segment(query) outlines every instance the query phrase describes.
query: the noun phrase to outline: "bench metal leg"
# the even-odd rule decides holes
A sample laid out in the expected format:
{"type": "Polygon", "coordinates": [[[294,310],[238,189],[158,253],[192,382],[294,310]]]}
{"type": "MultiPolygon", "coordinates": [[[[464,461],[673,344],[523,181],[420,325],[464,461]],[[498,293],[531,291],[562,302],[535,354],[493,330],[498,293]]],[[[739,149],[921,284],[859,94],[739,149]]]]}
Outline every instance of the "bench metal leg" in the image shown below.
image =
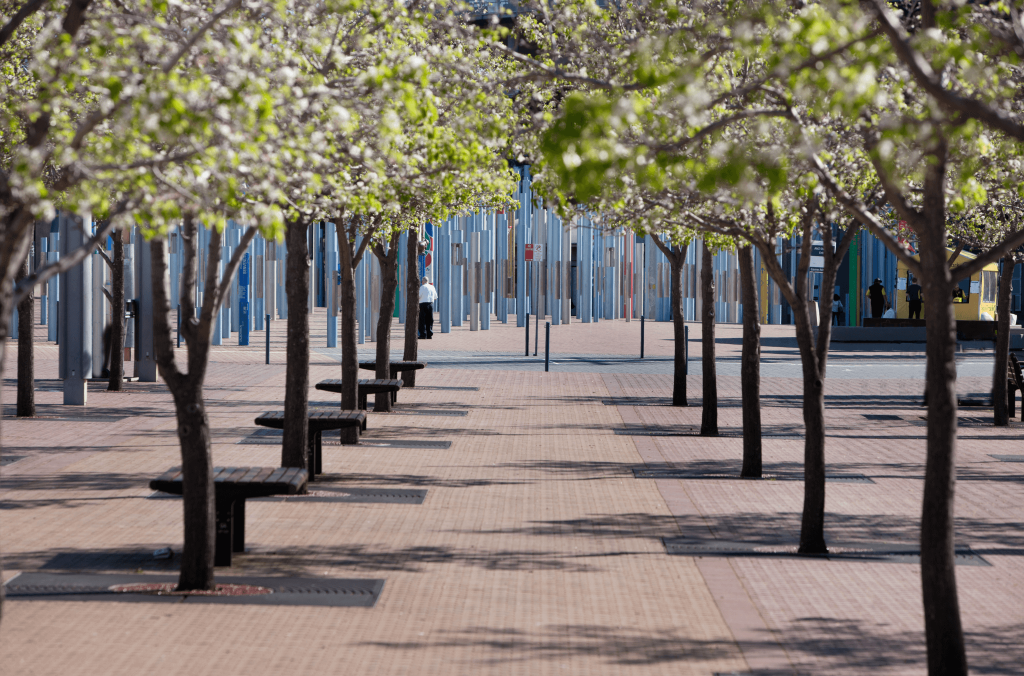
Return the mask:
{"type": "Polygon", "coordinates": [[[322,473],[321,452],[322,443],[320,430],[316,432],[310,431],[308,435],[308,462],[309,474],[308,481],[312,483],[315,479],[315,474],[322,473]]]}
{"type": "Polygon", "coordinates": [[[231,566],[232,552],[234,541],[233,528],[234,500],[218,499],[215,504],[216,522],[215,545],[215,566],[231,566]]]}
{"type": "Polygon", "coordinates": [[[239,498],[234,501],[232,524],[233,533],[232,540],[232,552],[245,552],[245,498],[239,498]]]}
{"type": "Polygon", "coordinates": [[[358,397],[358,403],[357,405],[359,410],[367,410],[367,393],[360,391],[358,397]]]}
{"type": "Polygon", "coordinates": [[[1016,406],[1016,386],[1010,385],[1007,389],[1007,396],[1008,418],[1014,418],[1016,414],[1015,412],[1016,406]]]}

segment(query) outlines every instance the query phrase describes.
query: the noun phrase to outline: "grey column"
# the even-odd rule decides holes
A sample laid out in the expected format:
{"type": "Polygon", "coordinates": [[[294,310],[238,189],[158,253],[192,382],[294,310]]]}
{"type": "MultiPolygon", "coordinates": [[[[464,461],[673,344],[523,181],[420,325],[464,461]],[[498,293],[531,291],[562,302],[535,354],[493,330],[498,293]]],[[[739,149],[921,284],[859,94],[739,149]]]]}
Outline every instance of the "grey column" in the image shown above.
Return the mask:
{"type": "MultiPolygon", "coordinates": [[[[60,296],[59,329],[59,377],[63,379],[63,403],[67,405],[85,405],[87,401],[87,383],[92,371],[92,256],[87,256],[79,265],[59,275],[60,296]]],[[[60,254],[64,256],[82,246],[88,237],[85,229],[91,230],[91,216],[80,218],[61,211],[59,218],[59,230],[60,254]]]]}
{"type": "Polygon", "coordinates": [[[151,256],[149,244],[139,233],[136,239],[136,250],[138,277],[138,310],[139,314],[135,372],[141,382],[157,382],[157,367],[155,358],[153,317],[154,313],[151,256]]]}

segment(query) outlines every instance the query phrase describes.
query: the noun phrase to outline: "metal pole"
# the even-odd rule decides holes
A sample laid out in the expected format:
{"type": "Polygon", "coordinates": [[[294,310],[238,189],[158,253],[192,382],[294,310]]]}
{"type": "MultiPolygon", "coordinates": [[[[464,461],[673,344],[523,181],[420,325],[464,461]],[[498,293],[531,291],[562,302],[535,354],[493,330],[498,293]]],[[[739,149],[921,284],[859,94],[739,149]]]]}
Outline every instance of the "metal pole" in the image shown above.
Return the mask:
{"type": "Polygon", "coordinates": [[[177,347],[180,348],[181,344],[181,308],[180,303],[177,307],[177,347]]]}
{"type": "Polygon", "coordinates": [[[270,327],[271,315],[266,313],[265,322],[265,353],[266,355],[265,360],[267,365],[271,364],[270,363],[270,327]]]}
{"type": "Polygon", "coordinates": [[[549,372],[550,341],[550,322],[546,322],[545,354],[545,372],[549,372]]]}
{"type": "Polygon", "coordinates": [[[529,356],[529,319],[530,315],[528,311],[525,315],[525,334],[526,338],[525,347],[525,351],[524,356],[529,356]]]}
{"type": "Polygon", "coordinates": [[[644,350],[645,328],[645,319],[642,313],[641,317],[640,336],[640,359],[644,359],[644,350]]]}

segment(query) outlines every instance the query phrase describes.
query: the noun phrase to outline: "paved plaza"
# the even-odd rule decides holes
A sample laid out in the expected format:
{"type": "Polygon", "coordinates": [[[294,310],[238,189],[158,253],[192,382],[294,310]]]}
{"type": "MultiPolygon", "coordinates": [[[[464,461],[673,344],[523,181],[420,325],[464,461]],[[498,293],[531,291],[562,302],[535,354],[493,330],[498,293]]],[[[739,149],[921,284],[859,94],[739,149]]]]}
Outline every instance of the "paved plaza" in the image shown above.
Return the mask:
{"type": "MultiPolygon", "coordinates": [[[[720,438],[700,438],[700,325],[690,324],[689,408],[671,408],[672,324],[647,322],[645,359],[639,360],[639,322],[617,321],[551,327],[551,372],[545,374],[543,321],[537,357],[524,355],[524,330],[492,321],[489,332],[460,327],[420,343],[420,359],[430,362],[391,414],[370,413],[364,446],[346,447],[325,441],[323,476],[316,488],[426,489],[422,504],[252,501],[247,506],[247,551],[217,575],[385,580],[373,608],[8,600],[0,627],[0,674],[325,674],[922,674],[925,670],[919,564],[906,560],[774,557],[796,545],[802,500],[802,458],[801,380],[792,327],[764,326],[762,405],[765,471],[779,480],[740,481],[741,415],[738,368],[741,326],[718,326],[720,438]],[[759,547],[762,555],[702,556],[670,553],[672,542],[737,542],[759,547]],[[645,473],[693,472],[688,478],[641,478],[645,473]]],[[[87,407],[62,406],[56,347],[36,331],[37,420],[13,419],[17,345],[9,343],[3,383],[3,466],[0,470],[0,544],[5,582],[22,573],[174,573],[182,540],[181,501],[153,495],[148,482],[180,462],[171,397],[162,383],[129,383],[120,394],[91,385],[87,407]],[[163,546],[176,552],[170,561],[152,557],[163,546]]],[[[826,387],[828,472],[866,480],[827,483],[827,537],[831,543],[916,543],[924,464],[923,345],[835,345],[826,387]]],[[[1024,454],[1024,428],[1018,416],[1007,429],[991,426],[991,408],[961,408],[956,512],[958,545],[967,553],[956,570],[971,667],[978,674],[1019,674],[1024,660],[1024,464],[992,457],[1024,454]]],[[[264,364],[264,332],[253,332],[251,345],[213,347],[206,391],[216,465],[279,465],[280,447],[255,434],[255,416],[282,407],[284,392],[284,321],[271,327],[271,365],[264,364]]],[[[311,388],[318,380],[339,377],[339,350],[326,348],[325,316],[320,308],[311,319],[310,405],[336,407],[336,396],[311,388]]],[[[962,395],[989,391],[992,352],[967,351],[958,358],[962,395]]],[[[395,324],[394,355],[401,356],[401,327],[395,324]]],[[[373,356],[374,343],[366,343],[359,356],[373,356]]]]}

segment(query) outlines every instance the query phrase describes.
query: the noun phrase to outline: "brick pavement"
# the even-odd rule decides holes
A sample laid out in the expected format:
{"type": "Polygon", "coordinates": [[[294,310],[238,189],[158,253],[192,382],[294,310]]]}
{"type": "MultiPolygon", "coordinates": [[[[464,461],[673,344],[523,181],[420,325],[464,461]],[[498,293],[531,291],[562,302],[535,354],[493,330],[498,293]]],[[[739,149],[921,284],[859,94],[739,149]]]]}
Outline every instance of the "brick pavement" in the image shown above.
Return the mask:
{"type": "MultiPolygon", "coordinates": [[[[665,400],[671,383],[668,375],[428,368],[400,398],[400,407],[468,409],[465,418],[370,414],[370,437],[452,440],[449,450],[325,446],[326,480],[342,485],[428,488],[424,504],[250,503],[247,555],[237,557],[230,573],[385,578],[385,591],[374,609],[204,606],[10,601],[0,628],[0,673],[314,673],[678,673],[707,674],[752,669],[807,673],[924,673],[918,565],[896,563],[668,556],[660,538],[687,535],[792,543],[798,534],[802,483],[633,479],[631,469],[639,465],[738,470],[741,439],[614,434],[626,424],[662,429],[699,425],[700,406],[627,405],[665,400]]],[[[181,551],[180,501],[149,499],[148,480],[178,461],[169,396],[163,386],[131,384],[124,393],[90,392],[90,405],[73,413],[60,405],[54,346],[36,345],[39,412],[55,417],[96,416],[100,422],[3,420],[4,454],[24,457],[0,471],[0,532],[6,579],[20,570],[167,571],[176,564],[151,560],[151,550],[168,545],[181,551]]],[[[972,668],[978,673],[1016,673],[1024,659],[1024,544],[1020,522],[1024,465],[993,461],[991,453],[1021,454],[1021,422],[999,431],[984,422],[991,410],[962,410],[957,536],[994,565],[957,568],[972,668]]],[[[924,452],[920,380],[844,378],[827,381],[829,467],[873,476],[876,484],[828,484],[828,538],[912,541],[916,538],[924,452]],[[899,421],[867,421],[863,415],[882,412],[901,416],[899,421]]],[[[207,390],[216,462],[223,464],[277,464],[278,447],[241,443],[253,429],[252,417],[283,399],[283,322],[276,322],[271,348],[281,361],[264,366],[262,334],[254,334],[253,346],[214,348],[207,390]]],[[[786,437],[801,430],[799,379],[775,377],[763,381],[763,419],[770,436],[764,440],[766,471],[800,468],[803,442],[786,437]]],[[[576,353],[627,356],[636,322],[557,327],[572,334],[576,353]]],[[[420,345],[454,353],[511,350],[520,328],[458,331],[420,345]]],[[[739,378],[720,376],[720,424],[725,432],[740,428],[739,378]]],[[[335,359],[315,352],[310,382],[339,375],[335,359]]],[[[843,358],[898,361],[920,355],[876,350],[842,352],[843,358]]],[[[765,354],[793,360],[784,327],[768,327],[778,340],[765,354]]],[[[734,357],[738,327],[720,327],[720,355],[734,357]]],[[[3,400],[13,405],[13,348],[6,364],[3,400]]],[[[962,381],[963,391],[986,391],[986,378],[962,381]]],[[[700,376],[689,377],[690,403],[699,403],[700,376]]],[[[323,339],[322,315],[314,315],[313,343],[323,339]]],[[[668,331],[670,325],[650,323],[647,332],[668,331]]],[[[311,400],[326,401],[329,395],[311,390],[311,400]]]]}

